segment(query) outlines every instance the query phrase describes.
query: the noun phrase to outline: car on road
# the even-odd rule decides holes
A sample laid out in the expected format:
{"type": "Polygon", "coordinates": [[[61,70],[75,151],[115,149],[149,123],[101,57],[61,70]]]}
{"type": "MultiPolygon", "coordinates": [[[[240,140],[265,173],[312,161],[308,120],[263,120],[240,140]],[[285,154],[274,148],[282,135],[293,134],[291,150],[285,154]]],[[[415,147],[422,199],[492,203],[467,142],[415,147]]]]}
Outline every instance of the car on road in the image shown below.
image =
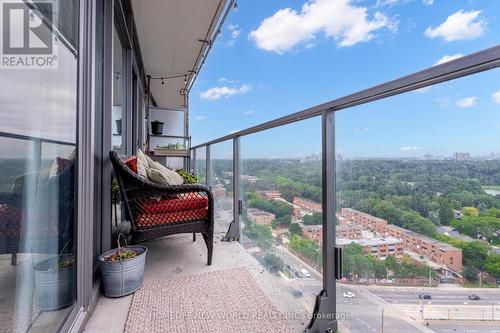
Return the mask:
{"type": "Polygon", "coordinates": [[[418,297],[420,299],[432,299],[432,295],[429,293],[425,293],[423,292],[419,294],[418,297]]]}
{"type": "Polygon", "coordinates": [[[292,290],[291,293],[294,297],[298,298],[303,297],[303,292],[299,290],[292,290]]]}
{"type": "Polygon", "coordinates": [[[348,291],[346,292],[344,292],[343,295],[344,298],[355,298],[356,296],[354,292],[348,291]]]}
{"type": "Polygon", "coordinates": [[[312,277],[311,276],[311,274],[305,269],[301,269],[301,271],[300,271],[302,275],[308,278],[312,277]]]}
{"type": "Polygon", "coordinates": [[[472,294],[468,296],[469,300],[473,300],[476,301],[481,299],[480,296],[479,296],[475,294],[472,294]]]}

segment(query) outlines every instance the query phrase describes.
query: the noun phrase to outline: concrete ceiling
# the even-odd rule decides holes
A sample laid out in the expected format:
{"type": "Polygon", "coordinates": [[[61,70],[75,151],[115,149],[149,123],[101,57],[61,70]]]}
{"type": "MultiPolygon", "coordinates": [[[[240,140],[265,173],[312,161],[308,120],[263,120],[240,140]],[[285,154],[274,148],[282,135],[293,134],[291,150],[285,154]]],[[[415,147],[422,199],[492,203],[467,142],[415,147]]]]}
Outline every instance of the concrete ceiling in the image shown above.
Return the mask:
{"type": "MultiPolygon", "coordinates": [[[[199,58],[200,52],[206,45],[199,41],[211,36],[220,18],[226,4],[226,0],[132,0],[135,21],[138,33],[139,41],[146,74],[155,77],[161,77],[185,74],[199,66],[199,58]]],[[[185,108],[185,98],[180,94],[180,90],[189,86],[193,75],[188,75],[188,84],[184,84],[185,77],[174,78],[165,80],[163,86],[160,80],[151,80],[151,92],[159,107],[172,108],[185,108]]]]}

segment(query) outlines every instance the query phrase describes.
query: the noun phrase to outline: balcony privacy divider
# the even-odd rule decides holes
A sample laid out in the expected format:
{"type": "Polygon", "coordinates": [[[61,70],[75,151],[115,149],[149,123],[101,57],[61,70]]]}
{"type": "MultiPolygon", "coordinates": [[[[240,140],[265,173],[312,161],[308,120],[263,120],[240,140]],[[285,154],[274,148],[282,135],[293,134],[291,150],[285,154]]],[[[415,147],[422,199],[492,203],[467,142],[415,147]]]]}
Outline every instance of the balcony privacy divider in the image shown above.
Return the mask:
{"type": "Polygon", "coordinates": [[[323,202],[323,289],[317,296],[311,321],[304,332],[333,332],[337,330],[336,307],[336,279],[341,278],[341,267],[339,267],[341,252],[335,246],[335,214],[336,210],[335,191],[335,134],[334,112],[344,109],[433,85],[495,68],[500,67],[500,44],[491,48],[438,65],[328,102],[227,135],[193,147],[191,149],[206,147],[207,167],[207,184],[209,184],[210,145],[233,139],[233,202],[234,220],[231,224],[225,240],[236,239],[236,235],[240,236],[241,195],[240,190],[241,173],[240,158],[240,137],[322,115],[322,126],[323,140],[322,144],[323,202]]]}

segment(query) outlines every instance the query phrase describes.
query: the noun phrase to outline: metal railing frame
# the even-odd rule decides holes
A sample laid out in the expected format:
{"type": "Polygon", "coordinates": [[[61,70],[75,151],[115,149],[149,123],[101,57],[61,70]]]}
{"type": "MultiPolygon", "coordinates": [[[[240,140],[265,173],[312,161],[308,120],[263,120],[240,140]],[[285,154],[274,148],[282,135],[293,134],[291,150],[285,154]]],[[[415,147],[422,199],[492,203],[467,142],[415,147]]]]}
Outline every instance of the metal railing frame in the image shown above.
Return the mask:
{"type": "Polygon", "coordinates": [[[317,296],[312,320],[306,328],[304,332],[333,332],[337,330],[336,307],[336,280],[341,276],[340,267],[334,263],[340,263],[340,251],[335,246],[335,213],[336,209],[335,192],[335,127],[334,120],[336,111],[342,110],[451,80],[500,67],[500,44],[461,58],[414,73],[313,107],[251,127],[192,147],[193,152],[198,148],[207,147],[207,183],[209,179],[210,154],[209,150],[211,145],[230,140],[233,140],[233,203],[234,219],[224,240],[241,239],[240,219],[241,215],[241,195],[240,191],[241,173],[241,160],[240,141],[241,137],[322,115],[322,156],[323,224],[323,289],[317,296]]]}
{"type": "Polygon", "coordinates": [[[0,131],[0,138],[6,138],[27,141],[31,141],[33,146],[33,153],[32,157],[33,161],[33,170],[39,171],[41,167],[42,151],[42,144],[44,143],[61,145],[68,146],[76,146],[76,144],[74,143],[57,140],[41,138],[39,137],[25,135],[0,131]]]}

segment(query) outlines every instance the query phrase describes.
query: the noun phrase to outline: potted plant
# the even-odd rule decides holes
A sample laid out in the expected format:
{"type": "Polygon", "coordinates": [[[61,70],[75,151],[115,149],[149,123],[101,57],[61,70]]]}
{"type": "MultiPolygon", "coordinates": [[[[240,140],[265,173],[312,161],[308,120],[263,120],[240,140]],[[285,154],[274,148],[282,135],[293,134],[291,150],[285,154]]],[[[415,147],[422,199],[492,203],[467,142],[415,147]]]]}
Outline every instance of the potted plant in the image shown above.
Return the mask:
{"type": "Polygon", "coordinates": [[[173,143],[161,146],[162,145],[158,145],[154,148],[154,152],[156,156],[175,156],[184,157],[189,156],[190,152],[189,151],[184,144],[178,142],[174,144],[173,143]]]}
{"type": "Polygon", "coordinates": [[[143,284],[143,280],[147,248],[143,246],[128,246],[124,235],[119,233],[118,240],[118,248],[113,249],[102,254],[99,258],[101,265],[102,279],[104,291],[104,295],[108,297],[121,297],[132,293],[139,289],[143,284]],[[123,238],[125,246],[121,246],[120,238],[123,238]]]}
{"type": "Polygon", "coordinates": [[[75,297],[75,266],[74,255],[66,254],[56,257],[47,259],[40,262],[34,266],[35,276],[35,292],[38,309],[48,311],[60,309],[68,306],[74,303],[75,297]]]}
{"type": "Polygon", "coordinates": [[[198,183],[198,177],[195,175],[183,169],[177,169],[176,172],[183,178],[184,182],[184,184],[194,184],[198,183]]]}
{"type": "Polygon", "coordinates": [[[122,119],[117,119],[116,121],[115,119],[116,125],[117,134],[122,134],[122,119]]]}
{"type": "Polygon", "coordinates": [[[151,122],[151,128],[153,135],[162,135],[163,133],[163,127],[164,123],[158,120],[154,120],[156,121],[151,122]]]}

